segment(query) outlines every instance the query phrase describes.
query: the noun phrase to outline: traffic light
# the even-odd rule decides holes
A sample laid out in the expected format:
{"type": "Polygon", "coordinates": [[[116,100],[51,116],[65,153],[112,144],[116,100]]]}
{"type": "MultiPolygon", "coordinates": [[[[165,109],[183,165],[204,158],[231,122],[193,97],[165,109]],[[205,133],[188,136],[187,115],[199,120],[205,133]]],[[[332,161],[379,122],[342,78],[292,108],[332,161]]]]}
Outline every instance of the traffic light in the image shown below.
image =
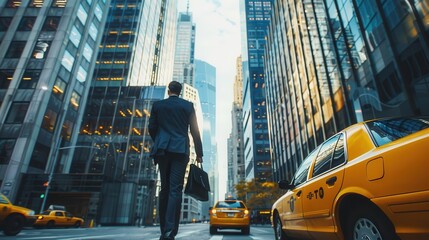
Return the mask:
{"type": "Polygon", "coordinates": [[[43,185],[44,186],[46,187],[49,186],[49,182],[47,181],[48,182],[44,182],[43,185]]]}
{"type": "Polygon", "coordinates": [[[45,196],[45,194],[41,194],[40,197],[42,200],[45,196]]]}

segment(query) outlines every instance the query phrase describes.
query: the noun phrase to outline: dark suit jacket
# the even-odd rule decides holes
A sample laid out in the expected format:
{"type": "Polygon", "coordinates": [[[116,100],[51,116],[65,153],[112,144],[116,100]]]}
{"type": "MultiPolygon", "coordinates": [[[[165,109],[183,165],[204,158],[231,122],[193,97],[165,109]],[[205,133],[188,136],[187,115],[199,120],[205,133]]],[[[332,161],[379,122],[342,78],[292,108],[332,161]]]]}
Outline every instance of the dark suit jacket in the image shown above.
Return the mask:
{"type": "Polygon", "coordinates": [[[158,155],[162,155],[164,151],[189,155],[190,151],[189,128],[194,142],[197,157],[202,157],[203,155],[202,144],[197,122],[195,111],[194,107],[192,103],[176,96],[170,96],[169,98],[155,102],[152,107],[151,114],[149,121],[149,126],[148,126],[150,135],[154,142],[151,152],[151,156],[154,157],[158,155]]]}

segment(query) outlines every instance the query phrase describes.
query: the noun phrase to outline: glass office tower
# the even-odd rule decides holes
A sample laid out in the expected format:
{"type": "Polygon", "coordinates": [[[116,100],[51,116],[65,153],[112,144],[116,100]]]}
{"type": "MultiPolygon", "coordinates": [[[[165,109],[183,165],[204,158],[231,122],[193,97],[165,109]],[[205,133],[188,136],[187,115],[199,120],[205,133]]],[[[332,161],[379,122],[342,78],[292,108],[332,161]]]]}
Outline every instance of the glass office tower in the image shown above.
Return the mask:
{"type": "Polygon", "coordinates": [[[265,87],[264,64],[264,50],[266,42],[265,38],[267,33],[267,29],[270,19],[272,8],[272,0],[241,0],[241,7],[242,44],[243,76],[243,113],[244,139],[244,147],[246,175],[246,180],[255,179],[259,181],[266,181],[271,179],[271,170],[270,147],[268,133],[265,87]]]}
{"type": "MultiPolygon", "coordinates": [[[[0,173],[1,191],[13,201],[37,211],[41,208],[43,197],[51,198],[51,196],[40,196],[45,190],[44,182],[52,189],[55,188],[53,182],[47,183],[49,173],[69,173],[72,155],[76,148],[76,143],[92,77],[98,50],[105,23],[110,0],[95,1],[81,0],[70,1],[64,0],[38,1],[5,0],[0,2],[0,173]],[[23,190],[31,185],[29,192],[23,190]]],[[[82,212],[72,212],[78,216],[82,212]]]]}
{"type": "Polygon", "coordinates": [[[208,220],[209,218],[208,212],[210,207],[214,206],[214,199],[217,199],[218,191],[217,192],[218,187],[216,175],[217,167],[217,152],[216,129],[216,68],[208,63],[197,59],[195,62],[195,87],[198,91],[199,94],[203,117],[202,127],[203,131],[202,135],[203,149],[204,153],[203,162],[204,170],[209,173],[210,184],[212,192],[209,201],[203,203],[202,215],[202,220],[208,220]]]}
{"type": "Polygon", "coordinates": [[[175,50],[174,65],[173,80],[191,85],[191,86],[195,86],[194,71],[195,73],[194,65],[195,43],[195,35],[196,27],[192,19],[192,13],[188,12],[184,12],[179,14],[177,26],[176,48],[175,50]]]}
{"type": "Polygon", "coordinates": [[[101,181],[93,184],[99,184],[97,189],[92,191],[88,201],[98,208],[90,208],[88,214],[101,224],[140,224],[153,225],[156,200],[157,172],[149,153],[152,142],[147,130],[148,120],[153,102],[167,97],[165,87],[146,87],[157,85],[164,85],[170,81],[172,76],[174,47],[177,13],[177,1],[112,0],[111,6],[99,52],[97,63],[80,134],[78,144],[88,146],[96,145],[97,149],[87,148],[75,153],[74,159],[70,172],[74,174],[85,174],[101,181]]]}
{"type": "Polygon", "coordinates": [[[326,0],[298,1],[276,0],[272,22],[269,30],[266,56],[267,96],[274,176],[275,180],[290,179],[304,157],[323,141],[338,131],[356,122],[374,118],[392,116],[429,115],[429,76],[428,1],[386,0],[369,1],[355,0],[326,0]]]}

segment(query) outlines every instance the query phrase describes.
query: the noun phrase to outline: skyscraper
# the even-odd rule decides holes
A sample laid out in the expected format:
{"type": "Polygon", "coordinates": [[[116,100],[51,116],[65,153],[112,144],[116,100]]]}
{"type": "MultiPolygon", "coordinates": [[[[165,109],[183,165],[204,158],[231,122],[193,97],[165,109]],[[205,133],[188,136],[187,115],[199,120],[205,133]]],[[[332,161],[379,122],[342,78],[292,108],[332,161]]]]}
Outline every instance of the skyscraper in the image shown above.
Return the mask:
{"type": "Polygon", "coordinates": [[[427,1],[325,1],[297,2],[277,0],[268,35],[266,62],[267,101],[270,124],[274,180],[291,179],[299,164],[314,148],[335,133],[353,123],[374,118],[394,116],[429,115],[428,97],[429,93],[428,80],[429,74],[429,39],[427,35],[428,24],[425,20],[429,16],[426,10],[427,1]]]}
{"type": "Polygon", "coordinates": [[[246,177],[247,181],[254,179],[258,181],[266,181],[271,179],[271,170],[270,147],[268,132],[266,105],[265,85],[264,64],[264,57],[265,39],[267,32],[267,28],[270,21],[273,0],[241,0],[240,3],[243,34],[242,39],[243,81],[243,108],[244,146],[246,177]]]}
{"type": "Polygon", "coordinates": [[[175,49],[174,65],[173,80],[193,86],[195,85],[194,72],[194,63],[195,41],[195,33],[196,27],[192,20],[192,13],[187,11],[179,14],[177,26],[176,48],[175,49]]]}
{"type": "Polygon", "coordinates": [[[147,131],[148,119],[153,101],[159,100],[166,97],[166,87],[147,87],[155,85],[164,85],[172,75],[174,46],[176,26],[177,10],[176,1],[167,0],[159,1],[142,1],[113,0],[111,6],[98,58],[83,124],[79,138],[79,144],[85,146],[97,145],[98,149],[85,148],[75,154],[70,172],[75,174],[96,175],[103,176],[103,181],[98,188],[90,199],[98,209],[89,209],[92,216],[97,217],[97,222],[103,224],[132,224],[137,220],[145,224],[152,224],[154,208],[156,201],[157,172],[149,153],[152,141],[147,131]],[[100,196],[106,196],[102,202],[100,196]]]}
{"type": "MultiPolygon", "coordinates": [[[[110,1],[86,1],[82,0],[70,1],[59,0],[47,1],[35,1],[6,0],[0,2],[0,138],[0,173],[1,191],[13,200],[24,197],[30,208],[40,210],[42,200],[38,197],[46,188],[42,186],[48,179],[50,173],[66,173],[70,171],[71,156],[76,146],[77,137],[86,103],[99,46],[105,23],[110,1]],[[28,184],[34,186],[33,192],[22,192],[17,190],[28,184]],[[40,175],[39,179],[32,178],[31,174],[40,175]]],[[[48,183],[49,188],[54,188],[53,183],[48,183]]]]}
{"type": "Polygon", "coordinates": [[[236,65],[236,75],[234,83],[233,96],[233,101],[231,113],[232,127],[230,138],[228,144],[228,149],[230,149],[230,155],[228,158],[228,187],[227,189],[228,193],[233,194],[235,193],[235,185],[241,181],[245,181],[245,171],[243,141],[243,130],[242,107],[243,86],[242,69],[242,61],[241,56],[237,58],[236,65]]]}
{"type": "Polygon", "coordinates": [[[204,219],[208,219],[209,215],[203,213],[208,213],[209,207],[214,206],[214,199],[217,199],[218,191],[217,192],[218,187],[216,175],[217,163],[217,152],[216,129],[216,68],[208,63],[197,59],[195,62],[195,87],[199,93],[203,117],[203,136],[202,143],[203,141],[204,159],[203,165],[205,171],[209,172],[210,184],[213,194],[208,202],[203,203],[203,209],[202,211],[204,219]]]}

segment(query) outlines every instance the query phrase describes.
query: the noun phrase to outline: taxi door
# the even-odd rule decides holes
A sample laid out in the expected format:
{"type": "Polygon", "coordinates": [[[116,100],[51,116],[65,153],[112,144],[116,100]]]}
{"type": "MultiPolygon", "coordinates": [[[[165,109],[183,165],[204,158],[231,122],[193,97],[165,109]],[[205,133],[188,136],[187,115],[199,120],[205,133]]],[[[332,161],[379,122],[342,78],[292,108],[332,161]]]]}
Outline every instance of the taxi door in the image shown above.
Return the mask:
{"type": "Polygon", "coordinates": [[[11,205],[7,198],[1,194],[0,195],[0,222],[2,222],[10,213],[11,209],[11,205]]]}
{"type": "Polygon", "coordinates": [[[312,163],[317,155],[318,149],[317,147],[313,152],[308,155],[296,172],[294,178],[293,183],[293,187],[286,193],[282,203],[283,210],[281,214],[282,222],[284,228],[288,236],[302,238],[307,239],[310,237],[307,231],[308,229],[303,217],[303,199],[305,199],[305,192],[304,190],[306,187],[309,174],[309,170],[312,163]]]}
{"type": "Polygon", "coordinates": [[[326,141],[321,145],[321,149],[313,165],[310,169],[310,178],[308,183],[302,192],[303,212],[304,217],[309,233],[313,239],[326,240],[338,239],[336,233],[338,229],[334,224],[333,213],[333,203],[341,188],[343,179],[345,158],[344,145],[344,137],[342,133],[334,136],[326,141]]]}

